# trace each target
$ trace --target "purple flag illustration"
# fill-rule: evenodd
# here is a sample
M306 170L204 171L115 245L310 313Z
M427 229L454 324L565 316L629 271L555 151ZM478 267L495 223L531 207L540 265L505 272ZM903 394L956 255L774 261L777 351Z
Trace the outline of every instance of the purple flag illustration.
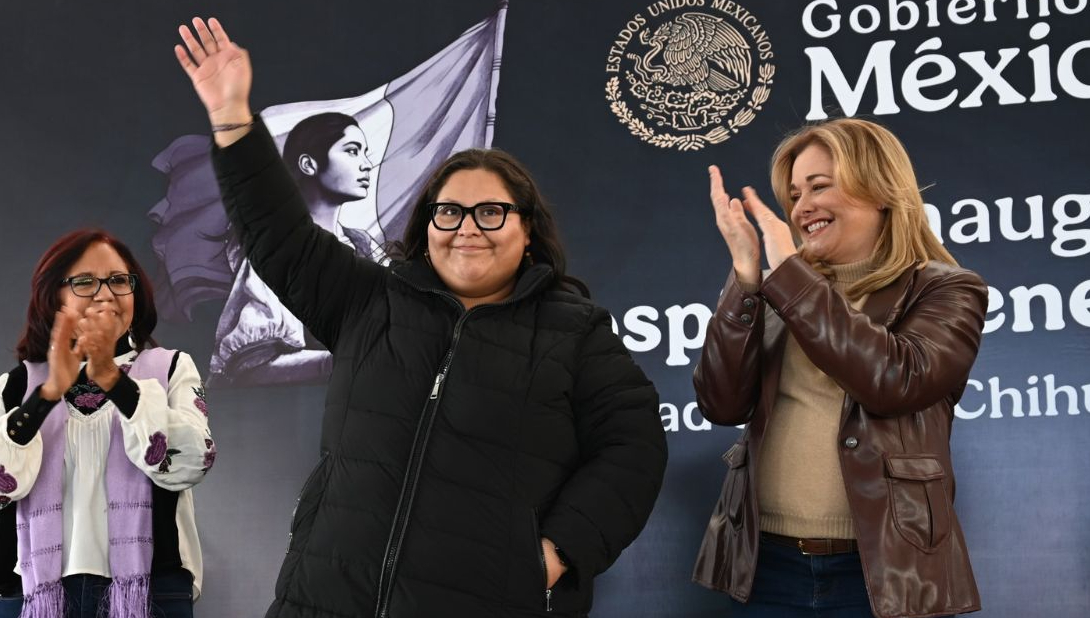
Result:
M290 103L267 108L260 113L277 142L317 222L367 258L383 261L382 244L401 238L415 194L428 174L451 154L467 148L491 146L507 3L503 1L495 14L470 28L446 47L408 73L359 96L335 100ZM159 226L151 242L161 265L156 284L158 310L166 319L189 320L194 306L204 301L226 299L217 329L209 380L220 383L259 384L312 381L326 377L331 359L250 269L230 231L211 166L209 136L182 135L156 156L151 164L168 177L166 194L148 214ZM329 178L340 176L339 184L331 187Z

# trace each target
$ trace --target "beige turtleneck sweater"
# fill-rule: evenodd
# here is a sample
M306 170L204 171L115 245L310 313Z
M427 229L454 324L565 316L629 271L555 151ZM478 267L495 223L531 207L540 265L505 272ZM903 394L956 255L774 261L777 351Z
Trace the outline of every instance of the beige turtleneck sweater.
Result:
M840 467L838 452L838 436L840 417L845 393L834 381L811 362L792 335L788 332L777 395L764 437L757 477L757 493L759 502L760 530L777 534L805 538L854 538L855 534ZM873 258L858 262L833 266L833 288L841 292L870 272ZM859 310L866 300L866 295L850 304Z

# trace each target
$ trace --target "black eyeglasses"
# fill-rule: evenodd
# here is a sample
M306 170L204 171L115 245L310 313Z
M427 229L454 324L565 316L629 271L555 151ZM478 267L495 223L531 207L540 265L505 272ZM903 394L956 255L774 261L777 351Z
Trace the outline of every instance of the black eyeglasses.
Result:
M115 274L105 278L100 278L87 275L79 275L66 278L60 281L61 285L68 285L76 296L83 297L94 297L100 290L102 285L106 284L111 292L117 296L128 295L134 292L138 278L136 274Z
M478 228L485 231L497 230L504 226L508 212L529 212L528 208L502 202L483 202L472 206L465 206L455 203L434 203L429 205L432 221L436 228L443 231L453 231L459 229L462 224L467 213L471 213Z

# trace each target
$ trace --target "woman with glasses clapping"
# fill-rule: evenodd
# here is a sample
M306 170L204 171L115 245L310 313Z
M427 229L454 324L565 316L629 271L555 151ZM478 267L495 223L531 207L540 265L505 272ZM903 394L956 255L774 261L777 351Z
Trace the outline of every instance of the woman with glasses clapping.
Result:
M195 35L185 26L176 54L209 114L215 136L213 160L227 213L253 268L285 304L332 353L333 363L323 423L320 460L300 494L270 617L402 616L585 616L590 609L593 577L607 569L644 526L660 487L667 457L655 390L612 331L609 313L586 300L584 287L565 275L565 259L552 215L527 171L511 156L495 150L470 150L453 155L426 178L390 268L362 258L313 222L262 121L249 110L251 70L247 54L231 42L218 22L196 20Z
M151 335L157 320L150 283L128 248L106 232L80 229L59 239L40 260L34 273L26 325L16 350L20 365L0 377L4 413L0 422L0 617L192 617L192 602L201 585L202 565L190 488L203 479L217 453L208 428L204 389L192 359L187 354L157 347Z

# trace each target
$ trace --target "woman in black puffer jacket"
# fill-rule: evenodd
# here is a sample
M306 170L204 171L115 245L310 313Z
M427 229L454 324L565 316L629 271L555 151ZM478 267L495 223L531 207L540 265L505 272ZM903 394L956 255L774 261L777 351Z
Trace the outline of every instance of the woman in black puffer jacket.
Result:
M332 354L334 363L323 422L321 460L303 489L269 617L386 617L587 615L591 605L593 577L607 569L644 526L659 490L667 459L655 390L612 331L609 314L573 291L552 218L529 175L512 157L497 151L467 151L453 156L430 176L411 216L399 259L387 268L354 256L352 250L313 223L262 122L251 114L248 103L251 71L247 54L229 41L219 23L194 20L198 40L186 28L176 53L210 115L215 136L214 164L230 220L255 271Z

